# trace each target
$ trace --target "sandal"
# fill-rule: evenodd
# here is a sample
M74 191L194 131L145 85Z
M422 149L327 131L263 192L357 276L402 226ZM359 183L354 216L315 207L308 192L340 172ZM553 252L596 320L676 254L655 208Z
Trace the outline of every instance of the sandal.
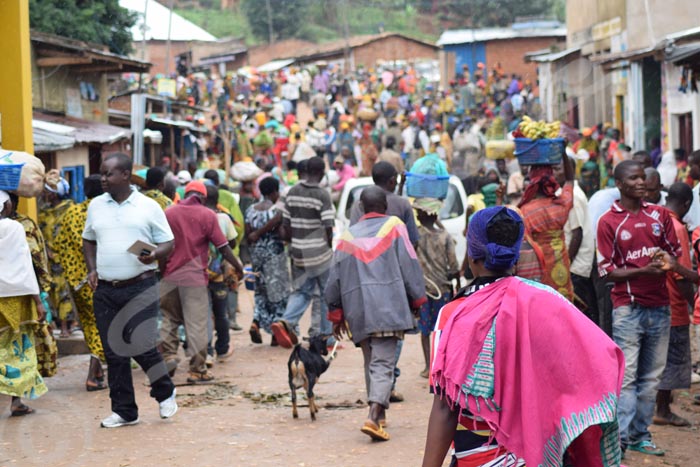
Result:
M645 454L657 456L665 456L665 451L658 448L650 441L645 440L634 444L630 444L628 447L629 450L636 451Z
M290 331L288 325L285 321L281 320L276 322L271 325L271 330L276 339L277 343L284 348L290 349L298 343L298 339L295 333Z
M28 406L22 403L20 403L20 404L11 408L11 415L12 417L16 417L28 415L34 413L34 410Z
M98 379L93 380L87 380L86 383L86 391L91 392L103 390L108 388L107 384L105 384L103 378L102 380Z
M193 384L204 384L212 382L215 378L212 374L207 372L201 373L190 372L186 382Z
M376 441L387 441L390 439L390 435L381 426L376 424L372 420L367 420L361 428L361 432L368 435L371 438Z
M252 342L256 344L261 344L262 342L262 338L260 332L259 327L257 323L253 322L250 327L249 332L250 337Z

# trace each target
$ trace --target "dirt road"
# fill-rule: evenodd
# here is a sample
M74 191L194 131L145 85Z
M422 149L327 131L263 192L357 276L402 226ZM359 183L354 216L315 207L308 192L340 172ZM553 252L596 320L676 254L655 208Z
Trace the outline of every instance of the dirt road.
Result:
M38 411L30 417L9 418L9 398L0 395L0 467L67 466L134 467L253 466L340 467L348 466L397 467L420 465L431 401L426 380L418 376L424 365L418 336L408 336L400 364L399 390L407 397L405 403L393 404L388 414L390 442L374 443L359 431L366 414L361 351L346 342L328 371L315 387L320 410L316 422L311 422L307 407L301 407L299 420L293 420L288 395L286 367L289 351L270 347L268 336L262 345L251 344L246 331L233 334L236 352L232 361L213 367L219 383L208 386L186 386L186 365L182 363L176 377L180 411L172 420L160 421L156 403L149 397L143 373L138 369L133 372L141 421L140 425L112 430L101 429L98 422L110 413L108 392L87 393L83 388L88 356L62 358L58 376L47 380L51 392L30 404ZM695 427L685 429L653 427L656 443L669 451L664 458L651 458L631 453L625 462L629 467L698 466L697 425L700 421L700 407L691 405L687 395L680 395L677 411L695 422ZM246 330L251 318L252 296L247 292L242 298L240 322ZM304 318L301 329L308 328L308 317Z

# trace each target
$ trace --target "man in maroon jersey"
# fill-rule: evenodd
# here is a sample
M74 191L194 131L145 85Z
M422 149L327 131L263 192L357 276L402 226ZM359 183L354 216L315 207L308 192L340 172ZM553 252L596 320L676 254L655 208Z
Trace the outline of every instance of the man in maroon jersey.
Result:
M613 338L625 355L625 373L618 408L622 448L662 456L664 452L653 444L648 429L653 417L657 387L666 362L670 327L669 296L665 281L666 271L678 269L675 258L681 255L681 249L668 210L645 202L645 174L641 165L634 161L622 161L616 168L614 174L620 197L599 220L597 232L599 271L601 276L615 283L612 291L613 313Z

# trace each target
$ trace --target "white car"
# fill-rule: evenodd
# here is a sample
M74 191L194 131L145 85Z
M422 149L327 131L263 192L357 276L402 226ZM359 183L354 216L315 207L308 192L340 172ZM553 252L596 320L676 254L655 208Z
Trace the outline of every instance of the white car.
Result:
M463 234L466 223L466 193L459 178L453 175L450 179L450 183L447 196L439 215L441 223L456 242L456 257L460 265L466 252L466 239ZM358 201L363 189L374 184L371 177L363 177L349 180L344 187L337 209L335 223L335 238L339 237L349 226L351 209L354 203Z

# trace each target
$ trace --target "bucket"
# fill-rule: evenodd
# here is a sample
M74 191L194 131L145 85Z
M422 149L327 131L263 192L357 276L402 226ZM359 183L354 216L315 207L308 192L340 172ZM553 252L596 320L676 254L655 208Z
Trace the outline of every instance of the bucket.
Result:
M243 271L244 273L244 280L245 286L247 290L253 291L255 290L255 286L256 274L253 272L252 267L244 267Z

